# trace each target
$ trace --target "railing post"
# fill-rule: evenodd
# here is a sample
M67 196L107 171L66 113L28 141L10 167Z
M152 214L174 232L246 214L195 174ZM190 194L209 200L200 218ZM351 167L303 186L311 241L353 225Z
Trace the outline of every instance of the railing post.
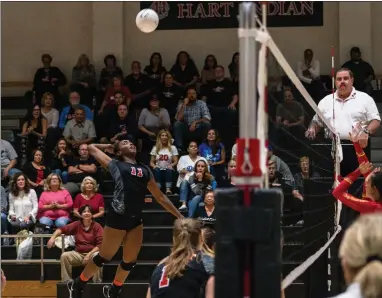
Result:
M61 256L65 251L65 235L62 234L61 237L62 242L62 246L61 250L62 252ZM63 280L63 276L62 271L63 273L61 261L60 263L61 276L61 280Z
M40 283L44 283L45 282L44 273L44 259L43 261L44 257L44 238L42 237L40 237L40 249L41 265L41 269L40 267L41 271L40 278Z

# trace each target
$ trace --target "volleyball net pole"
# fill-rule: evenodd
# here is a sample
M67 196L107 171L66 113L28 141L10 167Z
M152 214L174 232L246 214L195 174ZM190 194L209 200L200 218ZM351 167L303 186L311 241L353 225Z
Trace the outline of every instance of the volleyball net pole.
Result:
M239 119L239 137L237 141L236 170L231 179L237 187L229 189L217 189L216 194L216 207L217 219L216 223L215 298L254 298L258 297L279 298L281 289L280 275L281 269L280 242L280 226L282 194L280 190L263 188L267 171L266 159L267 155L265 138L268 130L264 125L267 121L267 115L265 111L266 91L265 80L266 64L263 59L257 59L258 52L257 45L257 19L255 2L245 2L240 5L238 37L239 41L240 62L239 83L240 92ZM262 54L266 53L266 46L262 46L260 50ZM259 67L262 71L258 77Z

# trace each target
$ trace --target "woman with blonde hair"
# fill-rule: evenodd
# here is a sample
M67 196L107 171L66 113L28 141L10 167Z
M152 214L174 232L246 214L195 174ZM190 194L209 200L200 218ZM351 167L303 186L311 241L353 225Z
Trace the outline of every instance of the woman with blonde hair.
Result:
M339 255L344 274L345 281L349 285L345 293L335 296L339 298L382 298L382 214L380 213L363 215L356 220L346 231L339 250Z
M178 156L179 156L177 148L172 144L172 137L170 132L166 129L163 129L157 134L156 145L152 147L150 165L154 170L154 175L159 187L161 187L163 181L165 180L166 194L173 194L171 192L174 170L178 162Z
M50 227L55 226L58 228L66 225L70 220L70 212L74 203L70 194L67 190L63 188L63 184L60 176L56 174L51 174L45 179L44 191L41 195L39 201L38 207L39 211L38 215L40 224Z
M82 206L89 205L94 213L92 218L97 220L98 219L103 218L105 211L104 198L102 194L98 193L98 186L96 181L92 176L88 176L83 179L80 187L81 193L77 195L74 201L73 210L73 215L79 218L82 218L81 214L79 210Z
M148 292L146 298L170 297L185 298L189 298L198 297L202 288L206 283L205 298L214 298L214 259L212 255L203 251L203 240L201 223L193 219L176 219L173 234L173 244L170 255L159 263L152 275Z

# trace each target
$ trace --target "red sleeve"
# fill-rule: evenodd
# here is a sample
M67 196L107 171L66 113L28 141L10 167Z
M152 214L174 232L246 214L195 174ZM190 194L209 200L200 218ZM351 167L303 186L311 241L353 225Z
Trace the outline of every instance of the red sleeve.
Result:
M359 143L360 142L353 142L353 143L356 153L357 158L359 165L366 162L370 162L369 161L365 153L361 147ZM371 172L371 171L367 173L362 176L367 177Z
M114 88L110 87L106 90L106 91L104 99L108 104L110 101L110 97L114 95Z
M98 196L98 208L105 208L104 199L104 198L101 194L97 193L96 195Z
M96 246L99 247L100 247L103 239L103 229L101 225L99 223L95 222L94 231L96 242Z
M340 184L333 190L333 196L347 206L359 212L364 213L374 212L376 210L381 208L381 205L377 203L372 201L368 201L356 198L348 193L347 191L350 186L361 174L358 168L342 180Z
M124 86L123 87L123 91L125 95L125 96L128 100L129 97L131 100L132 95L131 92L128 87Z
M79 225L82 222L78 221L76 221L62 227L59 227L63 234L68 235L75 235L77 233Z
M80 208L81 194L78 194L75 198L73 205L73 209L78 209Z

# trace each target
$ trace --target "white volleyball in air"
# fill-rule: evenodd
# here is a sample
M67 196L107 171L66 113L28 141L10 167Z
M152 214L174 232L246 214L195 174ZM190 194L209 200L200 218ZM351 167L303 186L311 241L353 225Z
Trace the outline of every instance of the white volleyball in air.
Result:
M157 27L159 23L159 17L157 13L154 10L150 9L143 9L137 14L136 19L136 24L139 29L140 30L145 33L150 33L154 31Z

